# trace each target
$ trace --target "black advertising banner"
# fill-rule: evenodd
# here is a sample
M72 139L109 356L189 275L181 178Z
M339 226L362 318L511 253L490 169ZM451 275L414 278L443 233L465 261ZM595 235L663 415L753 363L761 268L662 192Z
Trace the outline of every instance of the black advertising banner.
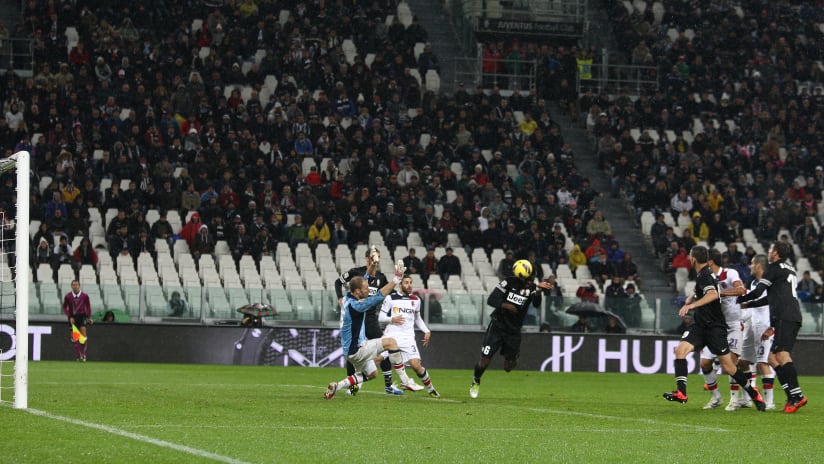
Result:
M478 31L503 34L524 35L563 36L583 36L583 23L561 22L541 22L514 20L497 19L483 19L479 20Z
M96 361L258 365L321 367L343 367L338 330L324 328L290 328L280 327L248 328L220 326L97 324L89 330L89 360ZM525 333L523 337L518 369L557 372L612 372L650 374L655 373L673 373L674 349L679 340L672 337L629 335ZM425 364L432 368L471 369L479 357L483 332L439 332L435 331L428 347L419 346ZM66 324L33 323L29 330L30 360L72 360L75 355L70 340L70 330ZM816 361L824 348L824 339L802 339L797 342L793 355L794 361L803 375L824 375L824 364ZM6 361L14 358L16 338L13 322L0 322L0 359ZM697 353L688 358L689 372L698 372ZM502 361L495 359L493 365Z

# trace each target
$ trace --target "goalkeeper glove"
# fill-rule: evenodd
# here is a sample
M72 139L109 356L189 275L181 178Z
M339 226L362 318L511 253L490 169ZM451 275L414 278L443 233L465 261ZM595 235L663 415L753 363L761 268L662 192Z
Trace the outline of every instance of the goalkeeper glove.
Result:
M398 260L395 266L395 271L393 281L396 285L400 284L403 278L406 268L402 260Z

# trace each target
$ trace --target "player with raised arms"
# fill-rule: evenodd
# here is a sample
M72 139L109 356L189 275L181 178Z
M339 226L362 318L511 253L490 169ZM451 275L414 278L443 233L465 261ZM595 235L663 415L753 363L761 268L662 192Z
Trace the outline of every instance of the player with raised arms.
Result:
M403 262L399 260L395 267L395 273L394 278L381 288L378 294L369 296L370 291L367 280L360 276L353 277L350 281L350 291L344 296L342 306L342 324L340 332L343 355L354 367L355 373L337 382L330 382L323 398L332 399L338 390L361 384L366 381L373 379L377 376L377 368L374 361L381 352L388 351L388 358L402 383L410 383L404 368L403 358L395 338L382 336L377 338L368 339L366 335L365 314L383 301L385 296L389 294L402 279L405 269Z
M538 289L549 290L554 286L547 281L542 281L536 285L534 281L534 270L532 264L527 260L522 259L515 262L512 267L513 275L499 282L488 298L486 303L494 309L483 340L480 359L474 368L474 375L470 389L470 398L478 398L481 378L498 349L504 357L504 371L509 372L516 367L520 352L521 338L521 331L526 314L531 303L540 304L541 295Z
M335 282L335 290L338 297L338 301L341 308L344 300L343 286L348 283L355 277L361 277L367 280L370 296L378 293L380 288L387 283L388 278L379 270L380 252L373 244L367 251L365 256L366 265L353 268L343 273ZM365 312L365 336L370 339L380 338L383 334L379 321L378 315L382 299ZM386 394L402 395L403 391L394 386L392 382L392 365L388 359L383 359L380 364L384 379ZM347 361L347 376L355 375L355 367ZM355 394L359 391L359 384L354 384L348 393ZM343 311L341 311L341 323L343 320Z

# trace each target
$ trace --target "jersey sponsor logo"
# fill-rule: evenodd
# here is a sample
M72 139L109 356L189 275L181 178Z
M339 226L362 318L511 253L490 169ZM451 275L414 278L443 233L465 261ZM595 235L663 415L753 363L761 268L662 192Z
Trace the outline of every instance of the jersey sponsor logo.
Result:
M400 307L398 307L397 306L392 308L392 313L394 314L405 313L410 314L415 313L414 307L410 308Z
M370 287L372 286L368 287L369 291L369 296L371 296L376 295L379 291L380 290L376 287Z
M516 294L510 292L510 293L507 294L506 300L509 302L518 306L524 305L528 298L528 296L524 296Z

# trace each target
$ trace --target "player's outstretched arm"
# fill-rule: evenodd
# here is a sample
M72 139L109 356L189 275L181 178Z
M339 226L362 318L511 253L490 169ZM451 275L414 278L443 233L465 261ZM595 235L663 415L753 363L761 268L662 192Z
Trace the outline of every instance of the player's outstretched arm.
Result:
M393 291L396 285L400 284L401 281L406 270L406 268L402 260L398 260L395 266L395 270L393 279L386 284L385 286L381 288L380 292L384 297L389 294Z

